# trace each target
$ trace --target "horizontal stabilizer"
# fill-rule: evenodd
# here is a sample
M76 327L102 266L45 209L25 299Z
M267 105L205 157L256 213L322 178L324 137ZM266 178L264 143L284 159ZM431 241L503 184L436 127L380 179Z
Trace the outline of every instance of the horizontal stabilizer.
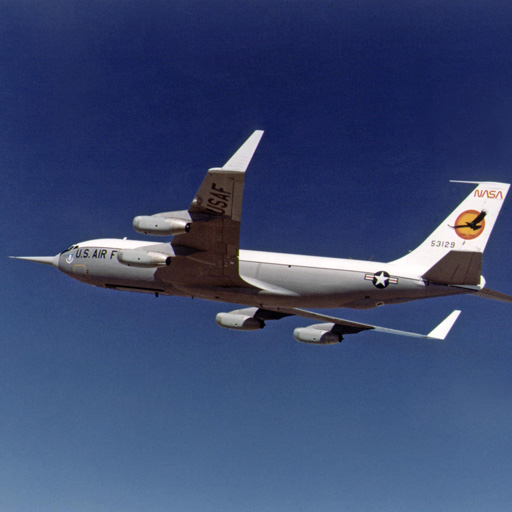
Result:
M498 301L508 303L512 303L512 296L486 288L474 293L474 295L481 297Z

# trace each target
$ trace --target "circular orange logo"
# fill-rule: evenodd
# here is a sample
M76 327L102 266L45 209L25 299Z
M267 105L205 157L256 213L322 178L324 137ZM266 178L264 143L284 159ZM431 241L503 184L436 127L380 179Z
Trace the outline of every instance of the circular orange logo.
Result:
M465 240L471 240L477 238L483 231L485 227L485 222L484 217L486 215L484 211L480 212L473 210L466 210L457 217L454 228L459 237Z

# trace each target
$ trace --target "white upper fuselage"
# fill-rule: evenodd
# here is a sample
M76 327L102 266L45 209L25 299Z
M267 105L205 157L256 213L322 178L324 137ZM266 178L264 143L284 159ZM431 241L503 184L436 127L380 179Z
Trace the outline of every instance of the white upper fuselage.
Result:
M247 287L231 288L204 286L184 286L173 272L173 267L180 256L175 256L172 247L168 246L169 254L173 255L173 264L164 268L143 268L128 266L119 262L117 256L120 251L128 249L148 249L156 243L123 239L100 239L79 243L59 256L58 269L81 281L98 286L124 290L194 297L255 306L284 306L326 308L367 308L421 298L464 293L465 289L431 284L395 264L367 261L244 250L239 251L239 273Z

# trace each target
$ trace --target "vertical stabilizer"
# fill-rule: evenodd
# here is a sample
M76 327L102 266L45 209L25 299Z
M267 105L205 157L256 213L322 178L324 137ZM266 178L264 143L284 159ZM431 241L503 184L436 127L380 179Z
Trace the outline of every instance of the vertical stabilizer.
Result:
M477 182L477 186L466 198L435 230L420 246L405 256L391 263L409 267L410 270L431 281L448 284L471 285L478 285L480 281L482 255L508 191L510 184L493 182ZM457 182L458 183L474 183L476 182Z

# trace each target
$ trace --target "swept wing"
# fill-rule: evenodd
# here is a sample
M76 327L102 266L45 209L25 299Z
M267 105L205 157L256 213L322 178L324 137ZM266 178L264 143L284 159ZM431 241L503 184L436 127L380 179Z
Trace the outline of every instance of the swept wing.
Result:
M191 220L189 229L186 233L175 235L171 245L177 257L169 269L164 269L162 273L172 273L172 282L187 287L197 287L214 286L246 288L251 286L240 278L238 262L241 214L245 173L264 132L258 129L246 141L232 157L220 168L209 169L199 189L195 195L187 211L181 212L169 212L157 214L158 217L176 218L177 214L185 220Z
M450 331L460 314L460 310L455 310L438 325L427 334L421 334L368 324L353 321L298 308L252 308L238 309L229 313L219 313L216 318L217 323L223 327L240 330L252 330L264 328L265 321L278 319L288 316L297 316L321 322L302 328L294 329L294 337L299 341L318 344L331 344L341 342L344 335L357 333L372 330L385 333L427 339L444 340Z

